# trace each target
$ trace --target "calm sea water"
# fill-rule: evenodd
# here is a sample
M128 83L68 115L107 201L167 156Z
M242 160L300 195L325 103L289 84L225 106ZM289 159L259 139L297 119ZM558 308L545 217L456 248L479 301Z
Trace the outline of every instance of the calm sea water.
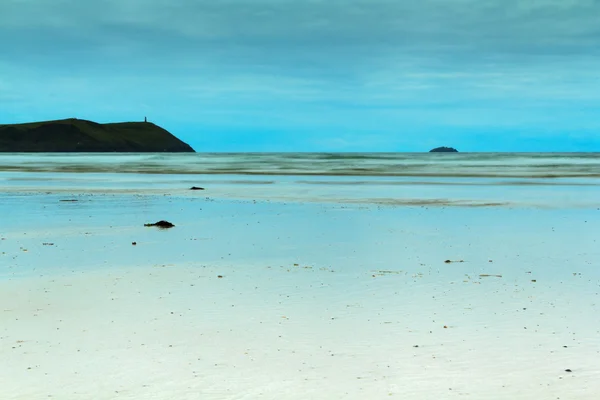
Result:
M22 154L0 154L0 171L57 172L104 172L127 173L182 174L234 174L257 175L310 175L333 176L437 176L546 178L577 177L600 178L600 153L239 153L131 154L48 153Z
M76 194L119 193L143 195L202 196L216 198L288 201L308 201L389 205L472 206L600 207L600 153L237 153L146 154L6 153L0 155L0 193L10 194L43 193L65 193ZM204 186L207 191L195 192L189 190L189 186Z

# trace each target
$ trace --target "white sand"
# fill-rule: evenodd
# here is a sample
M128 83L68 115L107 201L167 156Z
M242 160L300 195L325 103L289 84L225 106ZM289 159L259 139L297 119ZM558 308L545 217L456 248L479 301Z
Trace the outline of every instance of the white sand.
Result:
M478 208L392 208L216 202L161 198L93 197L80 204L59 203L57 199L32 197L25 213L7 214L0 238L0 311L0 399L381 399L598 399L600 395L600 272L597 265L600 252L596 238L600 211ZM178 226L166 232L142 227L142 223L162 218L170 219ZM445 259L466 261L446 265Z

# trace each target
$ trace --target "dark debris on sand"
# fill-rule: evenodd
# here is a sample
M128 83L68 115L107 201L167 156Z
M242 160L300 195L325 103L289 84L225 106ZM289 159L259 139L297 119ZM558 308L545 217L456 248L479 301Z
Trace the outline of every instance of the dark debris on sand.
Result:
M162 229L166 229L174 227L175 225L170 222L163 220L162 220L155 223L148 223L144 224L144 226L149 227L157 227Z

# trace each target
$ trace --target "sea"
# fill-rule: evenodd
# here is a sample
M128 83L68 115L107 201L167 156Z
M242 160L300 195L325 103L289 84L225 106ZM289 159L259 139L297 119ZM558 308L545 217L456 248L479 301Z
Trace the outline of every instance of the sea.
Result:
M600 391L600 279L598 235L600 220L600 154L495 154L491 153L371 154L294 153L264 154L43 154L0 154L0 360L0 399L166 398L375 399L598 399ZM145 225L164 219L174 224L174 229L159 229Z
M124 193L143 195L198 196L261 201L301 201L398 206L406 205L413 206L582 207L600 207L600 153L98 153L2 153L0 157L0 191L6 194L49 193L68 193L74 195ZM203 187L205 191L189 191L191 186Z

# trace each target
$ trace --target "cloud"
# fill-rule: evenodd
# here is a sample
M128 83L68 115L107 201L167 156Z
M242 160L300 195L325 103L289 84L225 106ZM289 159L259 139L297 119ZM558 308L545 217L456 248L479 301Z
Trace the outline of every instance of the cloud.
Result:
M600 5L594 0L422 0L418 2L383 0L364 0L292 1L288 0L230 1L108 0L92 2L83 2L76 0L56 0L51 3L39 0L5 0L0 5L0 25L5 29L37 29L56 33L61 30L77 29L75 36L91 37L95 35L104 35L108 41L118 38L136 43L163 37L166 43L176 38L189 45L209 46L219 44L287 50L294 45L307 46L306 51L349 47L402 48L416 52L474 50L492 54L555 49L561 46L592 49L600 34Z

